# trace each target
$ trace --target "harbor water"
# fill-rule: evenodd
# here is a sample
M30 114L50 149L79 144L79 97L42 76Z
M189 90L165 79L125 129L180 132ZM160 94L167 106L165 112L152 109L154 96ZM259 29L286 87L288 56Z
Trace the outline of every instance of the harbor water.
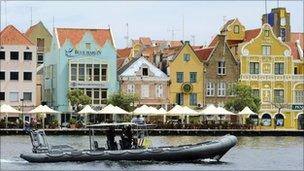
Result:
M30 153L32 149L29 136L18 135L20 136L0 136L1 140L1 166L0 170L304 170L303 156L304 146L304 137L278 136L245 137L247 136L238 137L238 144L233 148L218 162L210 160L205 160L189 162L167 162L145 161L106 161L84 162L71 162L49 163L30 163L24 160L19 157L20 153ZM219 138L214 136L151 136L150 138L153 146L159 146L176 145L189 144L212 140ZM89 149L89 140L88 136L83 136L59 135L57 136L48 136L48 142L53 145L66 144L79 149ZM105 144L106 138L103 136L96 136L95 139L101 145Z

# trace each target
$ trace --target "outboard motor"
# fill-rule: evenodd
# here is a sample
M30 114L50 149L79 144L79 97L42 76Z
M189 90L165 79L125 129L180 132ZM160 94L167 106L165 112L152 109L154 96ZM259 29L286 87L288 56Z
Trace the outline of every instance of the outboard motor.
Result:
M34 152L32 153L44 153L49 151L49 147L47 142L45 138L46 136L44 131L42 130L32 131L31 129L30 134L31 142L33 147L32 151Z

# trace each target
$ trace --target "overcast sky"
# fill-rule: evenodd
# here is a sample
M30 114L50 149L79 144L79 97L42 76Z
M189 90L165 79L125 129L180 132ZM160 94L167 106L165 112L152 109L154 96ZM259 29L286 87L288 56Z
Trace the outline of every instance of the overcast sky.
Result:
M265 10L265 0L260 1L248 1L244 2L234 1L218 1L214 2L210 1L168 1L170 2L150 1L146 2L140 1L122 1L118 2L96 1L84 2L86 1L68 1L64 2L58 1L50 1L46 2L38 1L29 2L21 1L13 1L1 2L1 30L5 27L6 23L15 25L19 29L24 32L31 25L31 6L32 8L32 18L33 24L42 21L49 30L53 33L53 16L54 18L54 27L74 27L97 28L107 28L109 24L112 29L115 41L118 48L126 47L126 42L125 37L127 32L126 23L129 25L129 35L130 39L136 39L141 36L148 36L154 39L172 39L172 29L175 29L174 40L181 40L183 36L183 15L184 17L184 36L185 40L193 41L193 36L195 36L195 44L200 45L205 44L210 42L212 36L218 33L220 28L223 24L225 18L227 20L237 17L244 24L246 29L256 28L261 26L261 17ZM303 1L279 1L279 7L287 7L287 11L291 13L291 30L294 32L303 32ZM277 7L277 1L267 2L267 11L270 12L271 8Z

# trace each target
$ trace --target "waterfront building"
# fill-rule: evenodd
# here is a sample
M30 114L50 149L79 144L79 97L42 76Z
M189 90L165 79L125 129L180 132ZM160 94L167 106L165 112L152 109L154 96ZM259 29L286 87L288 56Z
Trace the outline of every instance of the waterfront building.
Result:
M43 69L43 65L41 65L43 62L44 54L50 51L51 42L52 40L52 36L51 34L41 21L34 25L33 25L24 33L27 37L32 42L36 45L37 49L37 63L36 82L36 106L40 105L42 101L42 95Z
M82 89L92 100L90 105L97 110L104 106L108 97L112 94L117 92L119 88L117 78L117 60L115 46L112 34L110 29L64 28L54 28L54 34L50 53L45 56L44 63L44 99L50 107L63 112L67 112L71 111L71 107L68 101L67 96L68 91L74 89Z
M204 73L203 75L204 67L203 63L199 59L193 48L190 45L189 41L185 41L184 45L180 49L178 53L169 61L168 71L167 76L168 74L170 78L169 87L169 98L171 104L176 104L195 107L204 105L204 92L203 88L204 82Z
M273 127L296 128L295 122L296 116L290 107L293 102L293 93L290 91L294 88L294 83L301 80L293 76L293 64L290 47L275 36L270 25L264 23L259 34L259 35L251 41L244 44L241 48L240 60L241 64L241 72L240 81L251 86L255 94L260 97L262 103L259 116L264 127L268 127L275 128Z
M1 41L0 51L0 102L4 104L8 104L20 110L25 113L24 118L25 120L30 121L31 115L25 114L30 110L36 105L36 68L37 64L36 47L29 39L16 28L12 25L9 25L0 32L0 43Z
M164 73L150 62L144 57L135 57L127 64L120 69L118 71L121 92L134 95L138 97L140 105L144 105L143 104L151 106L167 108L167 104L169 103L168 94L167 95L168 89L168 83L169 79L165 73ZM137 103L133 105L138 105Z
M218 39L219 40L215 46L196 50L196 53L200 59L204 64L204 78L205 86L204 84L205 96L205 104L215 104L219 106L223 106L225 102L231 98L233 98L233 94L230 93L229 89L238 82L239 76L239 63L235 56L232 53L228 45L225 40L225 35L219 34L221 35L217 35Z

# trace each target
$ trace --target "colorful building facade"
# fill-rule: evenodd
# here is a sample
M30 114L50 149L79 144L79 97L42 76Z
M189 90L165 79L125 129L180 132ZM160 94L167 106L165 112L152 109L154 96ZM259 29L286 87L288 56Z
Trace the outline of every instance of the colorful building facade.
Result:
M44 61L44 99L48 105L53 107L57 110L64 112L68 112L71 111L71 107L68 101L67 96L68 91L74 89L82 89L92 100L91 105L97 109L98 109L105 105L108 96L118 91L117 71L116 60L117 60L115 47L110 29L92 29L70 28L54 28L54 35L50 53L47 54Z
M167 104L169 103L168 94L167 95L168 89L168 83L169 79L166 74L159 69L151 63L144 57L138 57L132 59L129 63L120 69L118 71L121 92L134 95L139 98L140 105L144 105L143 104L151 106L167 108ZM137 105L139 104L134 104Z
M30 121L31 115L26 113L36 106L36 68L37 64L36 47L29 39L16 28L11 25L9 25L0 32L0 85L0 103L8 104L16 108L25 113L25 120Z
M203 87L204 83L204 66L193 49L188 41L186 41L183 46L180 50L169 62L168 71L167 76L168 74L170 78L169 87L169 95L170 103L195 107L199 105L200 106L204 106L204 91Z

